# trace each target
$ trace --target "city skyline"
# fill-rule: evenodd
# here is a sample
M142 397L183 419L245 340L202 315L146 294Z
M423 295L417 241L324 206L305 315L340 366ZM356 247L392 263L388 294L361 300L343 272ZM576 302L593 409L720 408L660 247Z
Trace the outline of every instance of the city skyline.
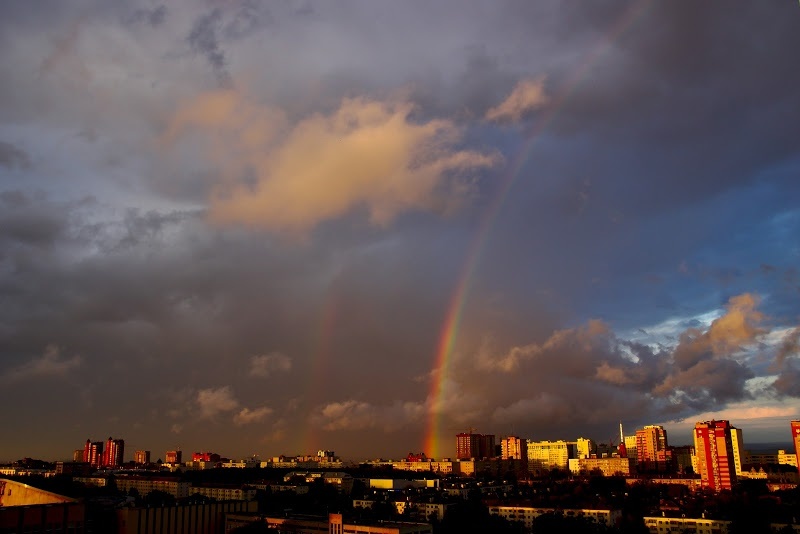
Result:
M800 151L800 74L789 51L800 49L800 10L796 2L704 2L700 5L611 0L588 6L549 1L386 3L171 2L11 1L0 5L0 384L9 401L0 408L4 431L0 458L69 457L88 437L125 437L128 450L168 451L189 443L233 457L275 453L305 454L325 447L361 459L371 454L453 456L453 435L468 432L550 439L617 437L617 426L664 425L673 444L691 443L695 422L721 418L744 430L746 443L792 441L787 421L800 419Z
M397 460L405 458L436 460L458 460L493 456L499 458L518 457L520 450L525 451L530 443L578 443L576 454L580 458L580 442L592 442L596 447L616 449L620 444L611 437L606 441L590 436L523 436L498 433L480 433L473 427L464 432L452 436L452 446L440 458L428 457L424 452L410 451L395 456L382 454L377 451L362 457L351 456L348 450L336 455L336 451L321 449L316 451L316 456L329 455L342 459L346 462L373 460L379 458ZM314 451L279 451L275 450L257 451L247 455L229 455L224 451L213 451L203 446L173 446L171 450L160 451L140 446L135 450L129 449L128 458L122 452L113 463L106 458L108 444L112 442L124 444L125 440L110 438L106 441L86 440L83 448L74 450L72 461L95 464L99 467L114 468L123 463L156 463L160 460L165 463L181 464L186 460L212 462L217 462L221 459L236 461L254 458L266 459L280 457L311 457L315 455ZM645 425L624 436L638 445L631 448L632 453L626 454L640 463L672 460L671 452L666 457L650 458L647 452L637 455L637 450L665 451L667 441L664 434L672 431L659 425ZM737 454L744 450L784 449L796 454L800 447L796 442L800 421L787 419L787 438L769 442L746 440L741 437L745 429L732 426L742 441ZM717 422L732 423L726 420L713 418L707 421L698 421L692 424L687 436L679 435L669 443L669 448L689 446L694 446L696 442L695 435L698 425ZM40 459L46 461L70 461L67 454ZM651 432L660 437L650 442L639 437ZM475 446L476 456L459 453L465 445L469 450ZM21 458L0 458L0 463L11 463ZM494 442L493 453L489 453L487 437ZM514 440L514 445L507 446L507 440ZM146 461L139 459L139 455L150 458Z

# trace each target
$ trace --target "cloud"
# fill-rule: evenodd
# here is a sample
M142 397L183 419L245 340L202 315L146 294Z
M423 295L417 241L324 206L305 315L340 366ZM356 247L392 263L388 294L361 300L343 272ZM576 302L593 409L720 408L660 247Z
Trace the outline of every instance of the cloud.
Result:
M800 397L800 325L785 335L779 347L773 365L769 368L780 371L777 378L772 385L773 389L779 396Z
M162 25L166 18L168 11L166 5L159 5L158 7L150 8L138 8L128 15L123 18L123 24L130 25L135 25L144 22L155 28Z
M221 28L222 20L222 11L219 7L197 18L190 31L187 40L192 50L204 56L212 68L221 87L228 87L233 83L227 68L225 53L218 40L217 33Z
M475 367L483 371L487 383L484 403L497 405L490 415L499 424L516 419L541 424L557 425L560 415L575 420L591 421L599 416L598 412L617 405L619 416L628 417L680 418L699 411L722 408L728 404L752 397L747 382L756 376L749 359L769 330L761 325L766 317L757 309L760 299L756 294L744 293L730 299L723 314L712 321L705 330L692 327L684 330L675 346L658 348L619 338L605 322L594 320L573 328L556 331L543 342L517 346L499 354L485 343L474 355ZM785 380L776 382L778 389L785 385L788 394L795 390L789 385L794 369L788 366ZM456 389L464 387L473 377L455 374ZM490 389L501 382L508 393L498 394ZM793 338L789 334L783 345L790 346ZM536 390L533 397L525 389ZM489 417L489 411L483 410L483 417Z
M315 113L290 126L283 112L256 103L237 90L206 94L184 105L176 112L163 138L165 146L174 147L177 141L198 141L208 149L201 151L225 178L211 198L210 217L218 223L241 224L285 233L304 233L318 224L347 214L358 208L365 208L373 225L386 225L403 212L423 210L445 212L464 201L470 190L467 185L477 171L494 166L499 159L496 155L458 148L462 133L455 123L444 119L414 120L411 116L415 106L402 100L380 101L363 98L345 98L336 110L328 114Z
M268 377L275 372L286 372L290 370L292 366L292 360L287 356L279 352L274 352L264 355L258 355L251 357L249 376L260 377Z
M7 167L9 169L29 169L31 166L31 162L26 152L12 144L4 141L0 141L0 165Z
M274 412L270 407L263 406L255 409L244 408L233 416L233 423L239 426L260 422Z
M324 430L332 431L345 430L353 431L378 427L387 432L420 420L424 416L425 410L422 403L397 401L390 405L374 405L370 403L351 399L346 401L329 403L321 408L315 418L315 423L321 425Z
M17 381L52 376L62 376L66 374L70 371L79 367L83 363L83 358L79 355L75 355L70 358L62 358L60 348L54 344L50 344L45 349L41 357L32 360L18 367L9 370L3 377L8 381Z
M269 443L280 442L285 439L288 433L289 424L285 418L281 418L270 425L270 431L266 434L262 436L260 441L263 443Z
M203 389L197 392L195 401L200 410L200 416L203 418L212 418L221 413L233 411L239 407L239 402L234 396L230 386L222 386L224 387Z
M514 88L509 96L501 104L489 109L486 113L486 120L503 122L501 121L517 122L530 112L541 107L547 103L548 99L545 94L544 85L544 80L541 78L537 79L520 81Z

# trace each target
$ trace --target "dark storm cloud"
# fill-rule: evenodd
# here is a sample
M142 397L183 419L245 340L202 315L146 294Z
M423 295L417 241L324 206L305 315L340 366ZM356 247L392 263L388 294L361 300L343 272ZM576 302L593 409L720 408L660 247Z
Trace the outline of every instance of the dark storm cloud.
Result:
M32 165L29 157L25 151L8 142L0 141L0 164L10 169L18 168L19 169L27 169Z
M800 76L788 56L774 51L800 46L800 38L796 29L796 5L784 4L740 4L735 10L723 2L709 2L699 6L690 5L670 6L650 4L615 36L610 48L595 60L559 112L552 126L556 132L595 132L603 138L606 151L620 149L620 158L605 160L594 171L608 176L622 160L629 169L627 176L643 178L634 180L621 175L610 183L612 194L638 198L636 209L651 205L667 208L677 200L692 200L719 194L720 190L755 180L763 166L790 159L796 154L792 140L800 136L800 117L793 88L800 84ZM756 34L753 41L740 38L750 22L767 23L774 31ZM592 14L584 23L601 34L605 28ZM565 75L553 84L563 87L569 78ZM620 9L609 9L606 13L620 13ZM610 8L619 3L605 3Z
M136 9L129 15L123 18L123 23L130 25L135 25L144 22L155 28L163 24L169 11L165 5L161 5L153 8L142 8Z
M264 3L257 0L244 0L235 4L232 13L222 29L222 35L225 39L236 40L244 38L249 36L260 30L262 30L273 21L269 11Z
M2 191L0 195L0 242L6 241L5 247L9 247L15 243L34 246L51 246L62 235L67 225L68 212L64 206L46 201L40 194L39 198L19 191Z
M210 12L199 16L195 21L187 37L187 41L194 52L203 55L213 70L221 87L229 87L233 81L227 67L228 62L223 49L219 41L218 33L222 27L223 12L219 7Z
M448 433L472 426L491 432L528 432L530 438L606 437L619 420L654 424L746 402L796 402L797 243L800 190L797 185L798 72L788 51L798 49L796 3L730 3L526 2L349 3L265 4L249 0L221 3L3 3L0 19L0 139L0 372L25 407L7 418L27 443L5 444L0 455L31 455L28 443L49 443L69 452L89 435L119 434L155 450L181 443L227 454L309 452L308 447L334 448L346 456L398 454L419 448L424 420L438 412ZM358 172L387 159L382 149L447 124L447 144L422 145L446 165L476 154L497 155L480 173L450 166L431 194L383 193L389 181L366 172L382 203L366 203ZM467 288L449 374L433 368L444 322L460 284ZM243 224L293 210L307 215L303 239ZM207 218L215 199L231 197L230 183L244 183L240 197L252 212L223 224ZM62 442L24 430L55 397L76 399L52 423ZM398 109L402 108L397 136L377 136L375 111ZM353 179L345 209L322 213ZM180 112L189 110L175 143L164 142ZM396 208L381 225L369 221L388 202ZM314 184L297 178L317 163L323 169ZM443 399L429 398L432 380L444 377ZM260 207L248 195L278 184ZM208 67L224 90L207 92ZM358 148L338 162L345 137ZM433 184L425 174L397 184ZM274 181L277 161L286 165L281 182ZM74 131L89 132L90 144L75 139ZM761 303L730 298L757 294ZM523 88L541 87L534 100Z

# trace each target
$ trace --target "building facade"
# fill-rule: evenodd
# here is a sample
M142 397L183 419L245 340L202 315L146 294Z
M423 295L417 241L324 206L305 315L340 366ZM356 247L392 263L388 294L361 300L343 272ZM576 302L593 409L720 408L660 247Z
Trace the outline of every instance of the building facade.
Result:
M146 465L150 463L150 451L142 450L136 450L134 456L134 462L139 465Z
M731 427L731 437L735 472L737 476L741 475L743 471L742 465L745 454L743 437L741 428Z
M569 465L569 459L576 457L576 445L572 442L560 441L540 441L536 442L532 441L527 443L528 470L535 474L554 469L567 469Z
M489 506L489 513L503 518L509 521L518 522L522 523L528 531L534 527L534 520L538 517L545 514L561 514L568 517L577 517L593 519L595 523L613 527L621 518L622 514L620 510L600 509L569 509L539 508L519 506Z
M728 420L715 421L717 420L696 423L694 431L694 444L697 467L696 472L701 476L701 486L718 491L725 489L731 489L736 482L736 476L733 443L731 432L732 427Z
M644 522L650 533L655 534L675 533L688 534L705 534L709 533L718 534L726 534L729 530L732 521L706 519L702 518L650 517L644 517Z
M491 435L477 434L471 432L457 434L456 439L456 459L487 458L494 457L495 441L495 436Z
M608 457L596 458L591 458L573 459L569 460L569 468L572 473L577 474L586 474L599 473L603 476L630 476L630 471L631 459L626 457Z
M182 463L182 450L176 450L166 451L165 456L165 463L172 464L178 464Z
M83 462L90 464L94 467L98 467L102 465L103 455L103 441L93 442L89 439L87 439L85 444L83 456Z
M114 439L110 436L105 444L102 458L102 465L108 467L116 467L121 466L124 462L124 439Z
M671 466L672 457L671 452L668 447L667 433L663 426L657 425L648 425L636 431L636 437L635 456L639 469L645 471L667 471Z
M798 470L800 473L800 420L792 420L790 423L793 442L794 444L796 460L796 465L798 466Z
M508 459L527 460L527 441L526 439L514 436L510 436L501 440L501 459Z
M575 443L576 451L576 458L588 458L595 454L597 449L596 444L593 440L586 438L578 437Z

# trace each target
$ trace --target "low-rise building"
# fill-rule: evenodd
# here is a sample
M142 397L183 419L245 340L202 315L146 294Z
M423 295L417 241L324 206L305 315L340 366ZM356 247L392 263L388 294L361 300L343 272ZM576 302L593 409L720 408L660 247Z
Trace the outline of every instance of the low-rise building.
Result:
M442 503L399 500L391 502L399 514L403 514L408 513L410 517L418 518L425 521L429 520L432 516L441 521L444 517L446 511L452 504ZM355 499L353 502L353 508L371 508L376 501L364 499Z
M243 500L250 501L255 499L257 489L245 486L227 485L207 485L192 485L189 491L191 496L198 494L202 496L222 501L235 500Z
M258 504L254 501L221 501L202 504L180 504L175 506L122 508L116 510L118 534L137 534L149 532L176 533L210 533L223 532L226 514L243 513L256 513Z
M489 512L490 514L499 516L509 521L522 522L526 529L532 529L536 518L542 515L550 513L558 513L568 517L576 517L590 519L594 520L597 524L604 524L611 527L615 525L621 518L622 514L620 510L600 509L566 509L544 508L517 506L489 506Z
M589 458L573 459L569 460L569 468L572 473L577 474L585 473L590 474L594 472L598 472L605 476L629 476L630 472L631 458L609 457L604 458Z
M120 475L115 478L116 485L119 490L127 493L134 487L142 498L152 491L160 491L171 494L177 499L187 498L190 494L191 483L172 477L150 477L138 476Z
M327 518L323 517L303 516L271 517L250 513L228 513L225 518L225 532L229 532L235 529L259 522L266 524L267 528L284 533L307 534L333 533L340 534L433 534L433 526L426 523L398 522L390 522L386 521L373 524L350 524L345 522L341 514L329 514Z
M284 477L284 482L289 482L293 479L302 478L308 483L312 483L321 478L326 484L330 484L334 486L341 492L348 494L352 491L354 478L349 473L343 472L320 472L298 471L294 471L287 473Z
M717 520L699 518L651 517L644 517L645 526L648 528L651 534L685 533L698 534L726 534L729 530L731 521Z
M371 478L364 480L365 484L371 489L392 490L402 490L410 488L439 488L439 479L387 479L383 478L379 479Z

